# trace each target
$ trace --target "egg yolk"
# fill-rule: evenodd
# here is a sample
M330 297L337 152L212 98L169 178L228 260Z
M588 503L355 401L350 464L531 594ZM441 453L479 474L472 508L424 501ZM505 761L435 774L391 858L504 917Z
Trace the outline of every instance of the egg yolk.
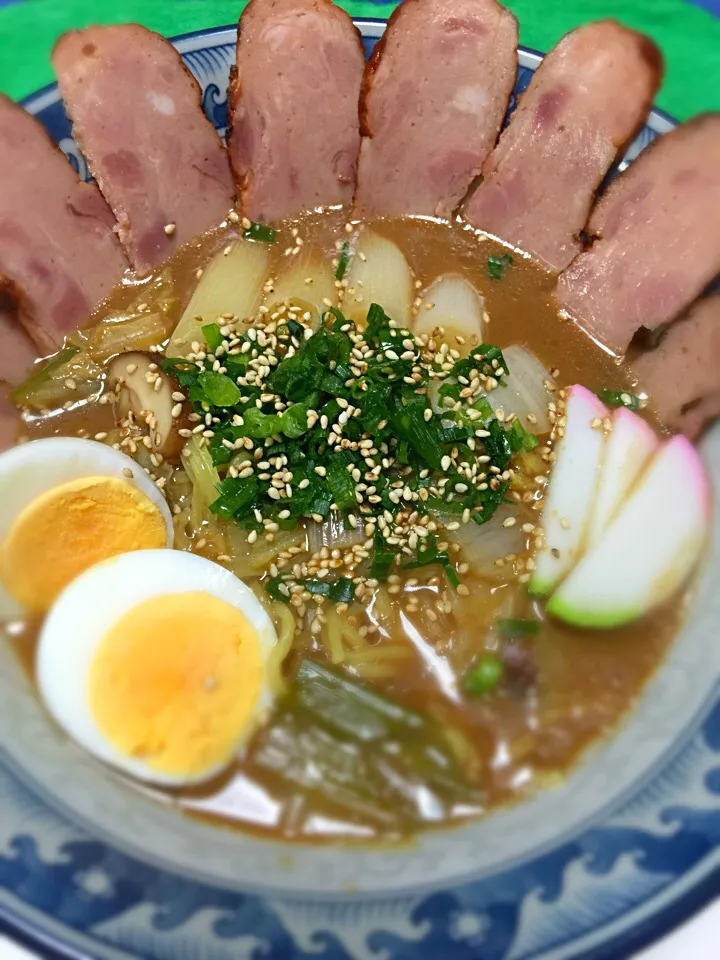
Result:
M162 514L147 496L131 484L118 478L89 477L68 482L48 490L26 506L16 518L0 548L0 576L11 595L31 612L41 613L48 610L63 588L89 567L110 557L133 550L165 547L166 527Z
M227 762L254 717L262 688L262 662L260 641L256 631L242 613L233 606L203 591L154 597L134 607L104 636L91 666L89 681L89 706L101 733L122 753L139 760L154 771L191 778Z

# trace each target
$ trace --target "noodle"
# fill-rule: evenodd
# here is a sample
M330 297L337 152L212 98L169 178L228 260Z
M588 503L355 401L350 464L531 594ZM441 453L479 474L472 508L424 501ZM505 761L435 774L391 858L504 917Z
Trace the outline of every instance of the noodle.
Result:
M267 670L268 681L273 692L278 696L285 692L286 684L282 674L282 666L292 647L295 634L295 618L288 607L280 603L265 604L275 625L278 637L278 641L268 657Z
M326 622L320 635L322 639L323 644L330 659L334 664L343 662L347 656L342 642L343 630L343 624L340 617L335 610L328 610L326 614Z
M378 645L369 647L365 650L352 651L346 654L346 660L349 665L353 665L406 659L412 657L413 651L409 645L389 644L380 644Z
M385 588L379 587L375 594L372 610L375 619L390 631L396 620L389 594Z
M370 646L365 638L360 633L357 627L346 619L340 617L333 610L333 614L340 620L340 626L342 638L346 640L351 647L356 650L368 650Z
M295 636L296 623L295 618L290 608L283 603L271 601L265 591L260 584L254 583L249 586L253 593L272 620L277 634L277 643L272 649L268 658L267 671L268 680L275 695L280 696L285 692L286 683L282 675L282 666L292 648Z

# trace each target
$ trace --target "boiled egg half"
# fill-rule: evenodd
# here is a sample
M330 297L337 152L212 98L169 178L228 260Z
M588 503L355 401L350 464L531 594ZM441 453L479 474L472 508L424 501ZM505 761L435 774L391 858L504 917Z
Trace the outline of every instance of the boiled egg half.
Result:
M0 455L0 618L7 619L26 613L40 614L48 610L61 591L78 575L101 560L129 551L173 546L172 518L164 497L147 474L130 457L102 443L85 439L56 437L36 440L16 447Z
M175 550L148 550L118 556L94 566L73 581L56 602L41 629L36 674L41 695L52 716L79 745L98 758L138 779L168 786L188 785L209 779L227 766L272 707L278 664L273 656L278 639L270 618L252 591L229 571L205 558Z

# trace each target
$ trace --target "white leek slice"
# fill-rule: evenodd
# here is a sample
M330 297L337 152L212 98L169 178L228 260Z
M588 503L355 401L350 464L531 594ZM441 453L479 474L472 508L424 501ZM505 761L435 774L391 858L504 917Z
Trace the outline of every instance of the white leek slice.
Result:
M404 254L396 244L371 230L364 229L360 232L345 276L348 282L342 308L343 314L361 326L365 324L368 309L372 303L377 303L398 326L407 328L410 324L414 287L413 277Z
M549 433L550 423L548 410L549 404L554 398L550 374L542 363L533 353L523 346L511 345L502 350L508 368L503 387L493 391L489 398L494 409L501 408L506 416L513 412L525 429L533 434L542 435Z
M424 295L422 304L412 326L413 333L418 336L426 334L430 337L435 329L442 328L444 341L464 355L483 341L484 313L484 300L472 284L459 275L450 274L442 276L433 282Z
M516 522L509 526L504 525L510 518L517 520L517 506L502 503L487 523L479 525L472 520L453 531L448 531L443 535L461 545L462 559L469 563L474 575L493 580L507 580L508 569L512 569L512 564L503 562L509 556L517 556L524 552L527 542L527 534L522 531L520 524ZM442 519L447 523L459 519L457 515L444 515Z
M232 245L228 253L219 252L205 269L180 320L171 336L165 354L170 358L188 355L194 341L203 342L202 326L216 321L225 313L229 313L240 319L254 315L259 307L269 266L270 254L267 244L238 238Z
M330 261L318 252L307 247L303 247L300 254L284 258L284 263L278 270L278 275L273 285L273 290L265 296L264 304L272 315L281 305L299 307L303 314L310 312L312 318L303 320L304 324L317 328L321 316L328 308L327 300L337 306L337 289L335 285L334 270Z

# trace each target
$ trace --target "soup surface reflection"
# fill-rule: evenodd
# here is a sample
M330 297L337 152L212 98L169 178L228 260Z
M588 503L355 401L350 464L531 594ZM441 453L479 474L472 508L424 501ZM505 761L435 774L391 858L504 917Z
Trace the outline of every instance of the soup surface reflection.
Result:
M122 285L73 342L81 348L55 378L28 399L24 432L31 438L55 435L98 437L132 454L162 483L175 518L176 546L220 562L252 586L267 608L288 651L283 667L287 690L266 725L257 730L242 757L225 774L198 788L152 792L192 815L286 839L400 839L420 829L472 818L558 780L593 741L613 730L660 661L678 625L677 603L634 625L607 633L572 629L546 618L526 587L551 455L546 431L535 448L521 453L505 496L514 513L512 526L493 525L501 554L493 557L485 526L470 523L464 536L440 522L436 529L437 552L448 556L460 585L452 583L440 562L408 568L396 562L385 580L366 576L368 557L346 523L310 523L256 537L196 505L184 461L151 457L143 443L124 434L106 386L107 364L115 354L165 344L180 318L204 268L234 242L242 225L230 222L176 254L156 276ZM404 218L363 224L363 229L395 243L405 256L415 284L411 328L432 308L425 291L440 275L464 277L484 299L482 342L504 348L515 344L530 350L551 374L557 389L579 382L592 389L633 390L624 368L560 314L550 295L554 279L530 261L456 223ZM350 261L343 283L330 278L329 295L317 303L317 261L342 274L343 243L356 244L358 225L347 231L340 213L325 213L280 225L275 243L264 245L268 261L262 296L268 310L254 314L262 324L296 304L293 316L310 324L332 303L348 314L363 304L363 280ZM265 588L300 566L301 578L343 566L343 550L357 546L353 576L365 570L366 581L350 600L305 593L293 604ZM14 643L31 673L37 628L29 622ZM481 658L488 658L487 690L470 690L465 680ZM471 344L445 330L434 338L463 353Z

